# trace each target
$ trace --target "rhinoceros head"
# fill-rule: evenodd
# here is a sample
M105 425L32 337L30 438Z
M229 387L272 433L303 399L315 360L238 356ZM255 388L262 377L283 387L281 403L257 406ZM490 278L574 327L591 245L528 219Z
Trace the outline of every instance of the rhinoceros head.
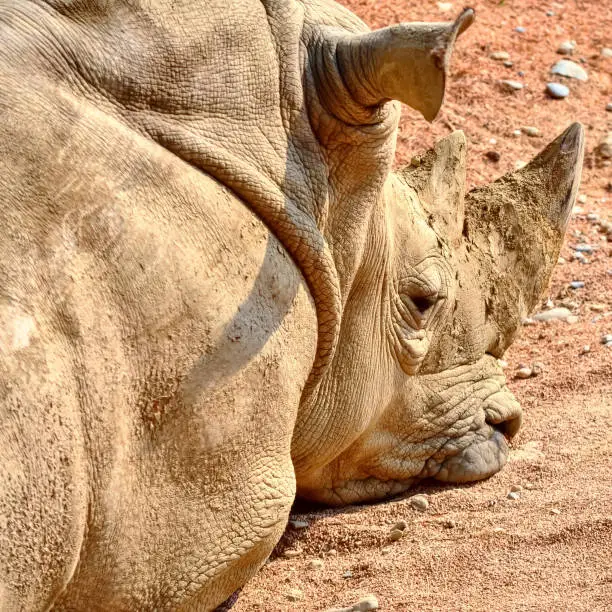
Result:
M300 409L292 453L301 495L328 503L348 503L398 494L423 477L460 483L485 478L503 467L508 453L507 439L514 437L521 424L521 407L508 389L498 360L513 340L523 318L533 309L548 283L560 249L581 174L583 142L582 127L575 123L524 168L465 195L466 141L462 132L455 132L399 172L387 172L375 204L360 221L367 231L357 232L354 209L340 206L328 225L336 228L328 239L339 271L343 310L335 350L323 373L306 389ZM333 52L315 54L313 82L319 78L317 103L329 112L317 115L322 142L338 141L339 124L352 141L340 150L362 172L363 182L372 187L367 161L379 169L388 164L389 134L395 135L394 99L412 105L431 121L442 104L448 59L453 41L473 20L469 8L452 24L407 24L352 36L329 34L319 47L332 46ZM348 199L368 186L346 187L354 171L339 190Z

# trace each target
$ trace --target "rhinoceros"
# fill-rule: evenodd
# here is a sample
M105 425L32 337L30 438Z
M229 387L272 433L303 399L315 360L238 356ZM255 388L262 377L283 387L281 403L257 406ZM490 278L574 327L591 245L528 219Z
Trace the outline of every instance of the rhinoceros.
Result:
M0 0L0 288L0 609L5 610L211 610L228 598L262 565L281 536L295 495L337 506L401 494L423 477L457 483L485 478L502 468L521 419L521 408L508 389L498 361L545 290L558 255L581 173L584 131L574 123L526 167L466 194L466 137L455 131L403 169L392 171L401 103L407 104L432 121L442 105L452 45L474 18L468 8L452 23L403 23L373 32L347 10L328 0Z

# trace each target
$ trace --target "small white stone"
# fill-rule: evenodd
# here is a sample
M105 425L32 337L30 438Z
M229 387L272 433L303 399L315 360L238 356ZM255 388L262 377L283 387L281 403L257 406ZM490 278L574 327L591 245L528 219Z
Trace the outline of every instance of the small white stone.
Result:
M283 552L283 556L287 558L295 558L301 555L303 550L299 549L288 549Z
M309 523L307 521L299 520L290 520L289 523L292 528L297 530L304 529L308 527L309 527Z
M585 204L587 201L587 196L584 194L580 194L577 199L578 202L582 204Z
M308 567L311 569L315 570L319 570L323 568L324 564L322 560L318 559L314 559L309 562Z
M551 515L552 514L557 515L561 514L561 511L559 509L555 508L554 508L550 510Z
M520 499L520 494L521 493L512 491L507 494L507 498L511 500L516 500Z
M524 132L527 136L534 137L539 135L539 131L538 128L531 126L526 126L522 128L523 134Z
M291 589L286 595L287 599L290 601L294 602L299 601L303 599L304 595L302 591L298 589Z
M452 10L453 6L453 4L449 2L437 2L437 6L440 11L443 12L448 12Z
M581 354L586 354L591 352L591 348L590 345L584 345L581 350Z
M490 58L498 61L502 61L509 60L510 56L508 52L502 51L497 51L490 54Z
M499 366L503 369L507 368L509 364L508 363L508 362L502 359L497 359L497 362Z
M516 137L520 137L522 133L520 129L519 129L512 131L512 135Z
M527 164L528 163L522 160L517 160L515 163L515 168L516 170L520 170L526 166Z
M528 367L523 367L518 369L515 376L520 379L526 379L530 378L533 374L532 369Z
M409 498L409 503L413 508L422 512L426 511L429 506L429 502L427 498L423 495L415 495Z

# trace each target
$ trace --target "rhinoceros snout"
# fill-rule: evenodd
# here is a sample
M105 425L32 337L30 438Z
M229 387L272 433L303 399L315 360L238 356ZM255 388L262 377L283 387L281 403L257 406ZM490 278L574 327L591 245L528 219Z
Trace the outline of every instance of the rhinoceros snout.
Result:
M487 417L486 422L495 429L502 433L510 441L518 432L522 423L522 414L520 413L515 416L507 418L501 421L496 421Z
M504 435L509 440L513 438L518 432L522 423L522 410L520 404L506 387L488 398L484 409L485 413L485 420L487 424Z

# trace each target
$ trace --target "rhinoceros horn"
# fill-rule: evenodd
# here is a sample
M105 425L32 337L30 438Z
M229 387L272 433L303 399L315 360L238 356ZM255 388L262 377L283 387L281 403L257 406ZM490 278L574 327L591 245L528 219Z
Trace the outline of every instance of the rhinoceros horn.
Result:
M522 169L505 175L493 183L470 191L465 197L465 219L463 231L466 240L493 264L504 280L504 299L519 300L527 311L533 309L548 283L553 267L556 263L579 186L582 168L584 145L583 127L575 122L527 165Z
M474 11L468 8L464 10L455 22L441 23L403 23L368 33L354 35L338 40L336 46L336 58L347 88L355 100L366 107L375 106L392 99L400 101L421 112L429 122L436 117L443 102L447 71L454 41L474 20Z

